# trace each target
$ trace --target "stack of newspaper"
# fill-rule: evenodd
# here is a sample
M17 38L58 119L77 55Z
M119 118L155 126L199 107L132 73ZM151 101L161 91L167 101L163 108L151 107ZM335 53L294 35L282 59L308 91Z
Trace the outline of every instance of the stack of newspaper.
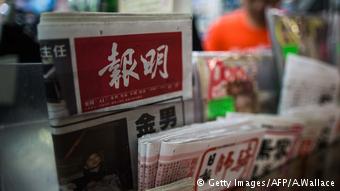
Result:
M139 190L144 190L164 185L186 178L190 177L194 178L195 182L200 178L206 183L211 179L220 180L249 179L252 173L256 157L261 144L262 137L264 134L264 130L253 125L250 120L246 119L234 120L223 119L217 121L191 125L182 128L169 130L155 134L147 135L139 139L138 148L138 186ZM208 184L198 187L195 184L195 190L208 190L212 188Z
M62 190L129 190L137 187L137 139L143 135L182 126L193 123L192 79L191 48L191 16L182 14L124 14L102 13L46 13L42 15L38 29L40 44L41 58L43 63L48 109L52 133L59 183Z
M266 130L259 153L256 160L255 167L253 173L253 177L258 177L266 174L285 163L289 160L297 156L300 144L300 140L304 127L304 121L297 118L284 116L270 115L261 114L255 115L256 114L233 113L227 114L227 118L233 119L242 118L247 118L252 120L254 124L258 125Z
M338 130L337 125L339 118L339 111L336 105L332 104L322 105L324 106L317 105L313 105L293 108L283 114L286 116L295 117L300 119L300 120L304 121L305 127L301 137L299 153L301 155L305 155L310 153L316 149L324 147L331 143L336 139Z

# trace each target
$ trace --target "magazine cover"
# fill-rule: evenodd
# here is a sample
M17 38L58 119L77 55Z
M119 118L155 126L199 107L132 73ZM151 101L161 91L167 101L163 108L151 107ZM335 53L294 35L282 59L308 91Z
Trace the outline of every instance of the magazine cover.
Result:
M192 83L191 44L191 19L190 15L174 14L121 14L99 13L44 13L38 27L38 36L40 43L41 58L45 69L44 77L46 81L49 111L52 118L99 111L110 111L130 108L154 103L172 98L181 97L185 100L192 98Z
M69 119L59 120L59 122L52 121L57 126L53 126L52 133L59 182L63 190L83 190L90 189L94 190L98 189L115 190L124 190L136 188L137 182L137 145L137 139L147 134L183 126L187 124L193 123L193 102L169 100L170 103L157 104L132 110L112 113L89 114Z
M262 48L240 52L231 51L221 52L193 52L193 59L195 75L194 76L200 88L194 95L195 99L200 101L196 105L200 106L203 111L203 121L214 119L217 117L224 116L226 112L247 112L276 113L279 99L279 93L280 86L278 76L278 72L272 56L271 50Z
M288 54L292 53L309 57L321 60L326 62L330 62L330 51L328 47L329 32L330 28L327 18L320 15L313 15L289 14L277 9L270 9L267 13L267 19L268 21L274 55L281 77L283 74L284 65Z
M203 109L205 113L205 120L212 120L219 116L224 116L226 112L240 111L241 112L254 112L258 111L258 101L256 77L258 72L255 58L236 53L228 52L221 53L213 52L195 52L193 56L197 66L200 82L203 105Z

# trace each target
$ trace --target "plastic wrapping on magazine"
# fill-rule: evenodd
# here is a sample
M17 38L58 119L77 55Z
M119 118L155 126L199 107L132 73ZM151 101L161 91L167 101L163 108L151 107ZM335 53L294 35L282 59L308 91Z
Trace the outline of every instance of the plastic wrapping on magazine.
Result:
M275 113L278 99L279 89L278 91L279 83L275 76L276 72L271 53L266 49L260 49L247 52L193 52L193 61L198 71L198 78L200 83L201 99L201 103L204 117L204 121L216 119L215 117L224 116L226 112L240 111L247 112L264 112Z
M269 9L266 15L270 31L270 35L272 40L272 47L277 68L281 77L283 74L285 62L288 54L297 54L321 60L330 63L331 59L331 51L328 46L329 44L330 24L328 18L321 15L309 15L298 13L293 14L276 9Z

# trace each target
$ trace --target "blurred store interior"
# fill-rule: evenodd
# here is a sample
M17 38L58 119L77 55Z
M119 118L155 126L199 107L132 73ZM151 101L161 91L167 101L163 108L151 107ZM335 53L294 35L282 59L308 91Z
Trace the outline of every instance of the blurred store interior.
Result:
M192 46L194 51L206 51L205 40L208 36L210 27L221 17L241 8L245 0L147 0L140 1L132 0L0 0L0 191L54 191L59 190L55 163L54 148L48 120L48 109L46 105L46 98L42 64L37 27L40 21L41 14L48 12L104 12L127 13L185 13L193 16ZM317 178L325 180L335 180L336 188L318 189L323 190L340 190L340 147L339 140L328 146L314 151L309 155L295 159L259 178L261 180L277 178ZM317 52L318 56L310 56L328 63L333 67L340 68L339 33L340 29L339 22L335 23L333 16L340 14L340 0L287 0L273 1L277 3L276 7L288 14L299 15L315 15L329 19L327 32L314 31L318 36L327 36L327 42L316 47L328 46ZM280 87L283 87L281 77L282 73L282 65L276 69L278 63L273 42L273 36L270 36L268 51L275 56L271 59L275 72L258 76L260 88L276 88L274 93L269 91L261 94L261 99L265 99L271 96L275 95L274 101L266 103L269 108L265 113L278 114L278 104L280 97ZM269 71L271 66L264 65L259 73ZM269 84L269 77L279 81L274 85ZM286 51L292 52L296 51L286 47L283 52L286 57ZM201 116L198 122L204 122L208 119ZM277 187L270 190L287 190L287 188L281 188ZM314 47L307 44L304 48L310 50ZM268 36L271 30L267 23ZM263 0L263 2L271 2L272 0ZM262 2L262 0L254 0L254 2ZM306 50L302 55L307 56ZM237 188L243 190L247 188ZM337 100L339 106L339 98Z

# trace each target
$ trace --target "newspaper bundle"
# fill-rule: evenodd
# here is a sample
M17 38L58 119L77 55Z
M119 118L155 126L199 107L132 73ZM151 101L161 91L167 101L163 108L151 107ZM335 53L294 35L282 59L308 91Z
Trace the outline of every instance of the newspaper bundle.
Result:
M279 83L278 81L276 68L273 62L271 52L266 49L258 49L247 52L194 52L193 57L193 61L197 70L200 87L201 97L203 104L202 108L205 113L204 120L210 119L208 120L214 119L219 116L224 116L226 112L231 112L235 111L240 112L257 112L274 113L277 109Z
M286 112L284 115L298 118L304 121L305 127L302 134L299 151L299 155L306 155L319 148L323 148L334 141L333 135L336 135L337 128L338 112L337 106L333 104L328 104L323 106L317 105L313 105L301 107L293 108Z
M38 35L46 89L48 111L52 132L59 183L62 190L127 190L137 187L137 139L143 135L182 126L193 123L194 115L192 96L191 31L191 16L183 14L125 14L103 13L44 13L41 18L38 28Z
M295 107L299 107L313 105L323 105L329 103L336 103L338 98L339 89L340 83L340 79L339 74L337 68L333 66L327 65L321 61L301 56L290 54L287 59L283 81L280 103L280 113L285 113L286 111Z
M230 113L227 117L232 119L246 117L250 119L257 125L265 129L266 130L259 153L257 157L253 173L253 177L259 177L263 175L267 174L274 169L282 165L291 159L297 156L300 145L300 140L304 127L304 122L296 118L290 117L270 115L258 114L259 115L252 114L234 113Z
M38 34L41 56L44 67L48 104L51 118L56 118L84 113L125 109L155 103L174 98L181 97L185 100L192 98L191 29L191 16L182 14L125 14L103 13L43 13L38 28Z
M144 190L165 185L186 178L193 177L196 183L199 178L206 182L210 179L221 180L250 179L254 164L260 146L264 130L251 124L249 120L225 120L196 124L178 129L174 129L156 134L147 135L139 140L138 148L139 166L139 190ZM207 183L200 187L195 184L194 190L209 190L213 189Z

